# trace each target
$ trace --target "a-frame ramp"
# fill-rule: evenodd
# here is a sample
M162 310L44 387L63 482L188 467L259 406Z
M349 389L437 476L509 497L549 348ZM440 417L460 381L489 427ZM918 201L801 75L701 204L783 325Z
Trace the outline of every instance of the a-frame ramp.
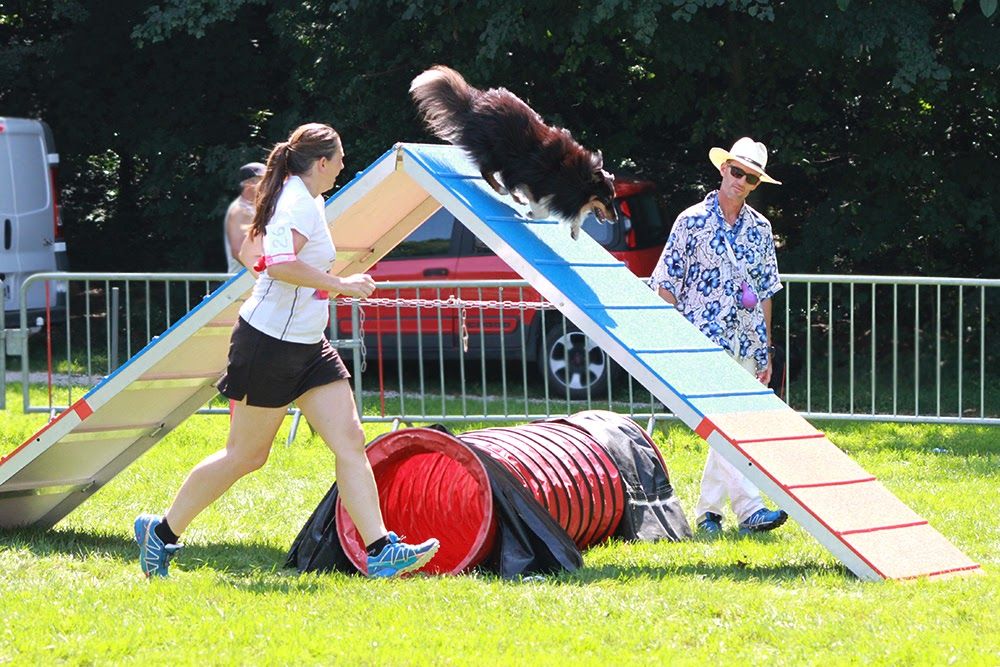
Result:
M54 420L8 454L0 456L0 527L28 526L51 527L218 393L215 386L226 366L230 334L240 308L254 282L246 271L234 276ZM349 203L350 218L365 223L353 226L341 224L331 229L338 252L333 272L342 275L366 271L441 206L403 172L394 173L395 152L391 150L333 198ZM373 175L383 188L365 190ZM384 188L391 190L391 197L386 197Z
M798 415L756 381L586 234L573 243L566 228L551 221L527 221L525 211L494 195L461 151L450 146L401 145L389 150L327 203L327 215L338 251L335 273L342 275L365 271L443 205L684 421L756 483L850 569L862 579L932 577L979 571L976 565ZM0 526L54 524L209 399L224 367L229 330L251 281L240 273L45 428L0 460Z
M244 295L253 284L246 272L234 276L60 415L10 453L0 458L0 527L30 525L51 527L218 393L214 386L225 367L230 332Z
M387 154L328 203L327 216L334 229L367 225L373 217L356 202L374 192L382 193L375 201L411 196L415 185L430 197L419 213L423 216L439 202L723 456L739 468L855 574L867 580L941 576L980 570L978 566L824 436L738 365L589 236L571 241L568 228L555 222L527 220L526 210L493 193L461 150L454 147L404 144Z

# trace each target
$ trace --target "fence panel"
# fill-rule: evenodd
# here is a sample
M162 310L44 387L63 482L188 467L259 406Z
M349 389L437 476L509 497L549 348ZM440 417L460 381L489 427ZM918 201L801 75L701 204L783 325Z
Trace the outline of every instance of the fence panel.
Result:
M352 369L362 420L388 422L524 421L595 408L629 414L638 420L668 418L662 405L523 281L473 281L381 282L374 299L332 302L330 335ZM781 277L785 286L773 302L772 339L779 349L776 367L785 369L772 384L794 408L810 418L1000 424L1000 352L996 336L990 334L1000 312L1000 280L794 274ZM32 276L24 285L39 281L64 282L68 296L60 311L51 313L54 324L30 334L22 307L20 333L7 339L20 341L25 411L60 411L169 326L229 277L224 274L99 274L55 273ZM46 404L32 405L30 383L47 388ZM204 411L225 412L222 402Z
M23 407L25 412L57 412L64 409L183 316L228 278L227 274L205 273L173 274L148 273L39 273L25 280L21 290L20 326L23 342L20 348ZM47 308L44 326L29 327L23 295L36 283L43 283L49 288L60 282L67 296L60 305L52 304ZM31 384L44 384L47 390L47 400L45 405L32 404ZM58 289L47 289L46 294L56 294Z
M1000 280L825 275L789 275L782 278L786 288L775 298L775 339L784 346L788 370L787 402L808 417L891 420L895 421L1000 423L1000 373L997 369L1000 341L991 333L1000 313Z

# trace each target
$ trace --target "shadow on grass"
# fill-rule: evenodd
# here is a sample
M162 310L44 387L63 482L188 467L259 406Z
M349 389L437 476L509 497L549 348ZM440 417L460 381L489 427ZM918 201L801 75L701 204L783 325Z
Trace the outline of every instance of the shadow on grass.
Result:
M326 578L356 577L337 573L321 574L300 574L297 570L284 568L286 551L261 542L227 542L187 546L173 566L179 572L207 569L217 573L227 586L253 592L306 592L324 589ZM756 564L738 561L734 563L689 563L674 565L609 565L587 566L573 573L561 572L534 578L501 580L496 574L477 572L474 576L514 585L530 585L540 580L550 584L584 586L604 580L658 580L670 577L689 577L738 581L798 581L819 575L833 574L852 580L852 575L842 566L818 563ZM39 558L68 555L76 558L112 560L128 566L138 559L135 541L125 536L67 530L45 530L26 528L0 530L0 549L26 549Z
M648 566L607 565L582 568L574 573L562 575L553 579L562 584L575 585L586 585L602 580L635 580L639 579L658 580L673 577L698 578L706 580L707 585L713 580L723 580L747 582L782 582L801 581L818 575L833 574L848 580L854 580L853 576L844 566L815 563L775 564L762 565L738 562L722 564L702 563L689 563L680 565Z
M30 528L0 530L0 548L11 549L25 549L41 558L56 555L69 555L81 558L109 559L125 563L138 560L137 544L128 536L83 532L75 530L46 530ZM179 570L189 570L201 567L236 573L256 573L262 571L272 571L283 567L286 551L278 549L271 545L258 542L225 542L202 545L187 545L181 554Z

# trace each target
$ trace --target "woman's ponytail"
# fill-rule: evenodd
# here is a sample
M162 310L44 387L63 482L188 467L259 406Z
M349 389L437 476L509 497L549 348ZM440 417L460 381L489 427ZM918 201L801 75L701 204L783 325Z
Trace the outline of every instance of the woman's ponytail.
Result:
M266 225L274 212L280 192L287 177L287 156L289 148L289 142L280 142L272 150L267 159L267 168L264 176L258 187L255 204L255 213L248 236L254 237L263 236Z
M263 236L268 222L274 213L279 196L288 176L306 173L321 156L331 159L335 153L342 150L340 137L331 126L311 122L295 129L287 141L276 144L267 158L266 171L257 191L255 213L249 233L250 238Z

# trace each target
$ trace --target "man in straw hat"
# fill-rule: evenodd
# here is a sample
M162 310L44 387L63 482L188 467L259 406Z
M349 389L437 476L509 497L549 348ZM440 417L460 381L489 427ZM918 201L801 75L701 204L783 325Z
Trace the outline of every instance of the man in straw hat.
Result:
M709 159L721 175L721 186L677 217L649 285L705 334L766 385L771 375L770 347L771 299L781 288L770 221L744 201L763 182L781 184L766 173L767 153L765 145L743 136L728 150L716 147L709 152ZM785 523L786 512L767 509L756 486L720 455L710 448L703 474L696 518L699 529L714 536L722 532L722 513L727 497L737 518L741 534L771 530Z

